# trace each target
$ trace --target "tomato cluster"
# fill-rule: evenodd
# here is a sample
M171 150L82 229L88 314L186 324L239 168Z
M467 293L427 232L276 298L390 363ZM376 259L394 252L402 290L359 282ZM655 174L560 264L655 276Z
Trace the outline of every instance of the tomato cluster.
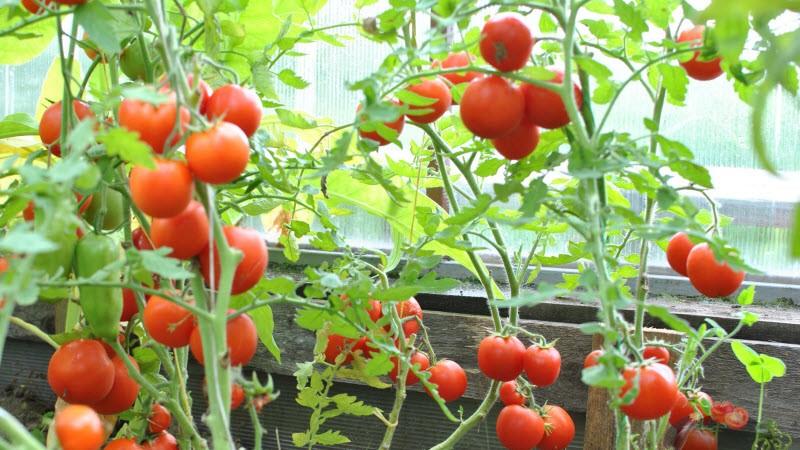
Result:
M695 289L704 295L712 298L731 296L741 285L745 276L744 271L736 271L725 262L720 263L707 243L703 243L695 245L684 232L678 232L670 239L666 251L668 263L672 269L682 275L687 276Z

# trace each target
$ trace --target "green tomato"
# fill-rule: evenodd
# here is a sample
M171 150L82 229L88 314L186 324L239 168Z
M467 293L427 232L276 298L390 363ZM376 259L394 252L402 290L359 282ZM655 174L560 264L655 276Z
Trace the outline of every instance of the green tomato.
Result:
M145 80L147 76L143 51L138 38L132 40L128 46L123 51L120 57L120 68L125 75L132 80ZM161 72L158 54L153 45L153 40L145 37L145 42L151 67L154 72L154 76L158 76Z
M105 230L112 230L117 228L124 222L124 216L123 195L117 191L107 187L103 187L93 195L92 200L89 206L85 211L83 215L86 220L94 226L99 225ZM102 218L102 222L98 223L100 216L103 201L105 201L105 212Z

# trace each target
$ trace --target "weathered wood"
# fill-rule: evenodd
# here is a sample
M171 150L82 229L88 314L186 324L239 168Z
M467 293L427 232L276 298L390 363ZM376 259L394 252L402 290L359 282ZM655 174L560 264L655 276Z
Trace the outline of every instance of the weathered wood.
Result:
M608 413L608 406L609 396L607 390L598 388L589 388L588 393L586 407L586 420L585 431L584 450L606 450L614 448L615 429L614 416ZM599 349L602 347L603 340L601 335L595 335L592 339L592 350Z

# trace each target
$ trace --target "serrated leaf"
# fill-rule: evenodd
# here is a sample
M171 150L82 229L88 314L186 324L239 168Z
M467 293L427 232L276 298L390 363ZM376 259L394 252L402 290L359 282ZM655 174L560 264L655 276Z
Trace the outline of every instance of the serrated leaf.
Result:
M300 113L281 108L276 108L275 112L281 122L285 125L293 128L304 129L311 129L318 126L316 122L312 119L308 119L302 115Z
M475 170L475 174L481 177L487 177L495 175L500 168L506 164L506 160L502 159L497 159L493 158L482 161Z
M737 298L737 302L739 305L746 306L752 304L754 300L755 290L755 285L751 285L740 292Z
M102 2L95 1L82 4L77 7L74 16L79 25L84 29L93 43L97 45L102 52L108 54L119 54L121 50L119 39L114 28L116 21L115 17Z
M316 435L314 440L317 444L330 446L344 444L351 442L349 438L341 434L341 432L337 430L328 430L323 433Z
M514 297L507 300L493 300L492 303L499 308L524 307L532 307L541 303L558 297L567 295L571 292L566 289L559 288L548 283L542 283L536 287L536 291L521 293L518 297Z
M123 160L137 166L142 166L151 169L155 169L155 163L150 146L139 139L138 133L129 131L123 128L113 128L97 137L98 142L104 144L109 155L114 156L118 156Z
M188 279L192 278L193 274L182 267L181 261L167 256L172 250L166 248L150 251L139 251L138 253L141 258L143 266L149 271L164 278L173 279Z
M282 70L278 74L278 79L282 81L286 85L296 89L304 89L309 86L310 83L302 78L296 74L293 70L287 68Z
M13 228L4 236L0 240L0 250L14 254L37 254L50 252L55 250L59 247L55 243L49 240L42 235L26 229L22 226L18 226Z
M690 336L696 336L695 330L691 327L687 321L674 315L668 311L668 309L664 307L655 305L647 305L646 308L648 314L660 320L672 329L676 331L684 333Z

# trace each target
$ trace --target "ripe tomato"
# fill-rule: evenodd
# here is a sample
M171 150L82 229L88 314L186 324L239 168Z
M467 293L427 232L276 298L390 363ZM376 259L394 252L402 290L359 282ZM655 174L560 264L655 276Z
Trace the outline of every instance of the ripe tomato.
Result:
M410 363L412 366L416 366L419 371L424 371L429 368L430 362L426 353L414 351L410 358ZM419 379L415 373L409 368L406 378L406 386L410 386L419 382ZM393 369L390 371L389 376L393 382L397 382L398 369L398 362L397 358L392 358Z
M538 413L523 406L517 405L510 405L503 408L498 416L496 424L496 433L499 440L506 449L513 450L529 450L534 448L542 440L545 431L544 422Z
M251 318L246 314L241 314L227 321L226 330L226 339L229 359L232 366L239 366L247 364L253 357L256 351L258 339L257 332L255 325ZM190 349L195 358L200 364L204 364L204 356L201 335L199 327L195 327L191 335L190 342ZM233 310L229 310L228 313L234 312Z
M718 446L716 434L712 430L698 428L694 425L688 425L676 436L675 443L675 450L717 450Z
M749 414L747 410L743 408L739 407L735 407L732 412L725 415L725 419L724 424L729 428L734 430L738 430L744 428L747 424L749 420Z
M40 121L39 128L39 135L42 142L45 146L48 146L52 154L59 157L61 156L61 150L58 142L60 138L62 119L62 104L61 101L54 103L45 110ZM79 100L73 100L73 110L78 121L92 119L95 117L88 104Z
M485 337L479 344L477 357L480 370L486 376L491 379L502 381L510 381L515 379L523 370L523 356L525 353L525 348L521 341L514 336L509 336L503 337L494 335Z
M197 255L208 245L209 237L209 224L205 209L200 202L192 200L182 213L168 218L154 218L151 225L151 232L152 242L155 248L168 247L173 248L170 257L187 260Z
M268 252L264 239L254 230L231 226L225 226L223 232L229 246L240 251L243 255L235 270L231 293L237 295L247 291L258 283L263 277L268 264ZM201 265L201 269L206 283L210 285L210 268L209 251L206 249L200 253L199 257ZM214 255L214 261L215 289L218 285L221 269L220 269L218 253L215 246Z
M494 16L485 23L482 29L480 41L480 53L486 61L498 70L505 72L518 70L524 67L528 61L535 41L528 26L523 21L523 17L515 13L502 13Z
M105 450L143 450L142 447L137 444L136 440L132 439L121 439L116 439L108 443L104 449Z
M114 365L99 340L79 339L63 345L52 355L48 367L48 381L54 393L69 403L91 404L100 401L109 393L113 386L115 373Z
M99 413L108 415L113 414L118 414L131 408L135 402L139 392L140 388L139 384L130 376L124 362L117 355L111 359L114 366L115 373L113 386L108 394L101 401L91 404L92 408ZM128 356L130 360L136 368L138 373L138 364L132 357Z
M407 300L397 303L396 308L400 319L403 320L403 328L404 336L409 336L418 332L421 326L420 324L423 318L423 312L421 307L415 298L412 297ZM415 315L416 319L410 319L406 320L406 318L411 318Z
M684 276L687 276L687 271L686 264L689 253L694 246L686 233L678 232L669 240L666 251L667 260L671 268L676 272Z
M142 446L143 450L177 450L179 449L177 441L175 437L166 431L162 431L159 435L147 443Z
M93 195L89 195L86 201L81 204L83 197L80 193L75 192L74 194L79 205L78 212L80 214L84 213L91 204L93 199ZM23 211L23 216L24 220L30 222L35 220L35 205L33 201L29 201L26 207Z
M369 139L378 143L379 146L383 146L389 144L391 141L383 137L376 129L371 129L373 127L359 126L359 136L364 139ZM405 119L405 115L401 114L393 121L384 123L381 125L395 131L396 135L395 139L399 138L400 133L401 134L404 127ZM394 100L392 102L396 105L400 106L402 104L398 101ZM357 111L361 110L363 106L359 105ZM365 120L364 118L360 117L359 120Z
M156 167L152 170L142 166L136 166L132 169L129 182L133 203L143 212L156 218L168 218L176 216L185 210L192 199L193 185L193 180L189 169L185 163L179 161L157 158L155 161Z
M182 347L189 344L190 338L195 325L192 313L181 306L171 302L161 297L155 295L150 298L145 307L142 318L143 324L148 334L156 341L169 347L175 348Z
M382 303L377 300L370 300L369 305L368 314L373 322L377 322L379 320L383 317L382 307ZM421 314L421 308L420 311Z
M447 112L452 104L452 96L449 88L445 82L438 78L424 80L415 84L410 85L407 90L423 97L437 100L433 104L422 106L409 105L409 111L407 114L409 119L417 123L427 124L435 121ZM423 114L419 113L422 111L431 111Z
M679 392L674 372L668 366L658 363L638 368L639 378L639 391L632 403L620 407L627 416L637 420L649 420L658 418L670 412ZM626 383L623 387L620 396L624 396L632 387L633 381L636 375L637 369L631 368L626 368L623 373Z
M55 428L56 434L63 450L99 450L104 440L104 434L103 425L100 418L96 412L89 407L84 405L69 405L55 414Z
M591 352L585 357L583 367L584 369L595 366L599 363L599 359L603 354L603 350L598 349Z
M527 377L533 384L539 387L545 387L554 383L557 379L560 373L561 365L561 357L559 351L554 347L544 348L534 345L526 349L523 357L524 367Z
M704 392L700 392L690 401L683 392L679 392L675 402L670 412L669 422L674 427L679 429L690 420L695 421L699 421L707 416L702 410L700 404L702 400L706 400L709 404L713 404L713 401L709 395Z
M430 368L430 375L429 382L436 386L440 397L446 402L454 401L462 397L466 390L467 384L467 377L463 368L458 364L451 360L441 360ZM426 389L429 395L432 393Z
M161 154L167 145L175 145L180 139L190 120L190 113L188 109L180 108L180 127L168 144L167 141L176 126L177 107L174 98L159 105L155 105L142 101L130 99L124 99L121 104L119 110L119 122L121 126L139 135L139 139L149 145L155 153Z
M263 111L261 102L257 94L253 91L234 84L228 84L217 89L212 95L208 102L206 114L210 119L215 119L220 118L225 121L238 126L248 137L253 135L259 127Z
M717 57L709 60L701 60L701 55L698 50L689 61L679 63L686 71L688 76L694 79L704 81L714 79L722 75L723 71L721 67L721 58ZM703 34L706 27L699 25L681 32L676 42L691 42L691 47L701 47L703 44Z
M21 0L21 5L32 14L38 14L44 11L44 9L41 5L42 3L47 6L51 4L53 0Z
M198 132L190 135L186 143L186 158L190 169L195 177L204 182L212 184L222 184L230 182L239 177L246 167L250 154L250 149L247 137L241 129L235 125L227 122L221 122L207 130Z
M520 160L531 154L535 149L539 142L539 129L535 125L528 123L525 119L513 130L507 134L498 138L492 140L493 145L501 155L510 160Z
M740 286L745 276L745 272L733 270L727 263L718 263L711 248L705 242L697 245L691 250L687 259L687 271L690 282L699 292L711 298L728 296L734 293Z
M525 96L521 90L499 76L490 76L475 80L468 85L461 99L460 116L465 126L475 135L483 138L492 139L499 138L512 131L520 124L524 116L525 108Z
M653 346L646 346L643 351L643 359L654 359L658 362L662 364L668 365L670 361L670 354L668 349L663 347Z
M82 40L81 44L84 52L89 59L92 60L96 59L99 55L98 51L98 47L89 37L88 33L84 32L82 36ZM106 63L107 59L104 54L100 61L102 63Z
M166 430L170 427L172 421L170 412L163 405L154 402L151 407L151 413L148 419L148 430L152 433L159 433Z
M575 426L573 420L566 410L558 406L548 404L544 406L544 413L545 435L539 443L536 448L540 450L563 450L567 448L574 438L575 432Z
M525 401L525 397L517 390L517 384L515 380L511 380L513 381L508 381L501 384L499 392L499 396L502 402L505 406L514 405L524 405Z
M451 69L469 66L471 62L468 52L463 51L448 54L446 58L441 61L437 60L432 63L432 68ZM478 72L456 72L454 73L448 73L439 75L454 85L470 82L471 81L482 76L482 74Z
M527 119L532 123L543 128L552 129L563 127L570 123L570 119L560 94L541 87L525 83L521 88L525 97L525 110ZM582 91L576 83L573 88L578 109L582 108L583 98ZM553 71L556 75L549 81L560 85L563 81L563 72L559 71Z
M138 227L132 231L132 243L135 248L139 250L153 250L152 242L145 232L141 227Z
M238 384L234 383L231 388L231 409L233 410L237 409L241 406L245 399L245 393L242 387Z
M136 301L135 294L131 289L124 288L122 292L122 298L123 306L122 311L120 317L120 321L125 322L129 321L135 314L139 312L138 305Z

